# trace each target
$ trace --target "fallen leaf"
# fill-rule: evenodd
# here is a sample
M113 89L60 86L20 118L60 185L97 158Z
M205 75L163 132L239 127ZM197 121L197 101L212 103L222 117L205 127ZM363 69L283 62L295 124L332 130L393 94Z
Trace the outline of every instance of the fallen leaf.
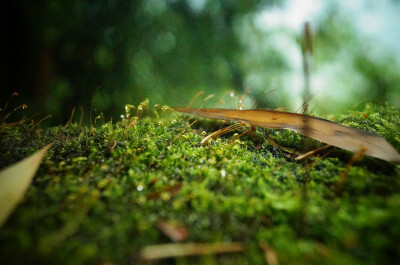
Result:
M174 242L180 242L186 240L188 236L188 232L187 229L177 224L176 224L169 222L163 221L161 221L157 223L157 227L170 239Z
M253 126L257 126L267 128L271 128L288 129L325 143L356 153L361 149L365 149L365 155L367 155L391 162L400 163L400 155L385 139L375 134L339 124L331 121L311 116L294 113L277 111L263 110L243 110L221 109L196 109L192 108L176 107L174 111L189 113L207 118L228 120L247 123Z
M274 248L272 247L267 243L262 241L262 242L259 243L260 248L264 251L265 260L267 264L268 265L279 265L278 256Z
M177 243L145 246L141 252L141 258L146 261L153 260L175 257L191 256L200 255L215 254L236 252L240 252L244 251L244 245L240 242L220 242L216 243Z
M41 149L30 156L4 169L0 173L0 206L1 204L0 213L0 227L2 226L22 199L26 191L30 185L33 178L36 173L39 166L46 152L51 146L53 144L48 144Z

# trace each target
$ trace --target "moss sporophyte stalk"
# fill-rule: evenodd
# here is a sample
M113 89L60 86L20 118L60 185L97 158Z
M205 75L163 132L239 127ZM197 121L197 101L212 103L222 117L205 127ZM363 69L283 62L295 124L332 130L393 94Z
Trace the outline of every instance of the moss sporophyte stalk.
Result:
M90 128L73 121L66 126L43 128L25 121L10 127L6 122L0 126L0 168L4 168L30 155L48 143L53 142L23 200L0 230L0 263L75 264L139 263L141 257L154 258L151 246L162 246L180 240L181 250L188 251L189 246L201 248L196 256L147 262L152 264L262 264L275 260L282 264L391 264L400 258L400 213L400 166L368 156L362 157L346 168L354 153L333 146L300 160L294 160L298 155L322 147L322 143L288 130L260 128L236 138L250 127L236 126L236 130L218 136L204 144L200 144L204 137L234 123L193 117L175 112L167 106L149 106L148 102L142 104L140 110L128 105L123 119L118 122L93 122L93 135ZM343 124L382 136L399 152L400 110L392 107L367 104L363 111L334 116L336 121L343 120ZM339 195L336 188L346 170L346 175Z

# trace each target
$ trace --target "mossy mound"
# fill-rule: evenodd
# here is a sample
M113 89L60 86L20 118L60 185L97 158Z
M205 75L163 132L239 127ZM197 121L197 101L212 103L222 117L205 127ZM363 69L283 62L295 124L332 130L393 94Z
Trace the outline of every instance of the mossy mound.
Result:
M107 123L94 129L94 136L89 128L73 123L65 127L50 128L42 130L33 125L8 126L4 123L0 128L0 168L20 160L48 143L53 143L24 199L0 231L0 263L61 264L118 264L135 263L142 248L148 245L170 243L170 239L160 231L157 225L162 220L186 228L188 236L185 242L220 242L241 241L246 248L240 253L163 260L152 264L266 264L266 254L271 265L276 259L282 264L390 264L400 260L400 166L366 156L355 163L348 171L340 193L336 189L352 153L334 148L300 161L295 161L295 155L269 143L267 139L272 139L279 145L302 152L305 145L314 149L322 144L289 131L261 129L230 143L235 136L228 134L202 146L198 145L206 133L210 133L224 125L219 121L200 119L189 129L187 125L187 117L164 108L139 119L131 128L127 119L115 124ZM366 105L364 112L335 117L335 121L344 119L344 124L381 134L400 151L400 110L385 106Z

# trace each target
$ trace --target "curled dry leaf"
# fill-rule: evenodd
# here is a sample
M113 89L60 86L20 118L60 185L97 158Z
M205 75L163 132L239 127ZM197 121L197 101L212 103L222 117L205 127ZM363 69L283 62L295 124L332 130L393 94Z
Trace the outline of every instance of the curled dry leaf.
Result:
M375 134L346 126L330 121L315 117L295 113L265 110L243 110L221 109L196 109L192 108L176 107L174 111L189 113L207 118L228 120L247 123L254 126L269 128L284 129L288 129L325 143L353 152L357 152L363 148L366 150L364 154L391 162L400 163L400 155L385 139Z
M0 227L1 227L22 199L26 191L30 185L33 178L46 152L50 147L51 147L52 143L44 147L30 156L21 161L14 164L4 169L0 173Z

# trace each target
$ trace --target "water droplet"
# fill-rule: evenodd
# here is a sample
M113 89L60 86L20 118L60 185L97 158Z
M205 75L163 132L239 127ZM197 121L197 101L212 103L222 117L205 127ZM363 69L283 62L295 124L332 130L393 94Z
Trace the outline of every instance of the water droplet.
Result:
M125 110L127 111L128 110L128 106L126 104L125 106Z
M178 121L175 120L172 120L171 123L174 124Z
M125 118L125 117L122 113L120 117L123 119Z
M142 110L143 108L140 104L138 107L138 110Z
M241 104L243 104L243 99L241 97L239 100L240 105Z
M235 95L235 93L234 92L230 92L230 97L232 97L232 99Z
M226 172L223 168L221 171L221 177L224 178L225 178L226 174Z
M240 105L239 110L243 110L244 109L242 105L241 107Z
M143 186L142 185L138 185L137 187L137 191L142 191L143 190Z

